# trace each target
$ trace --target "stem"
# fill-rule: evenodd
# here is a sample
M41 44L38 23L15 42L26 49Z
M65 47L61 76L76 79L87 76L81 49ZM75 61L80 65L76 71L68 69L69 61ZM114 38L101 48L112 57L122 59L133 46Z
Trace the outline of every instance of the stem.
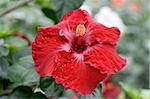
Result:
M1 13L0 12L0 17L1 17L17 9L22 6L31 2L32 1L34 0L23 0L22 2L22 0L15 5Z

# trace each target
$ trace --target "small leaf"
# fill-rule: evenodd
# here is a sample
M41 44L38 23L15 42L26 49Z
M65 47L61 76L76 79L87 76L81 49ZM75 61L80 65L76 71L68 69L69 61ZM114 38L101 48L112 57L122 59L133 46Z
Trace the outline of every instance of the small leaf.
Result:
M12 35L12 33L8 32L0 32L0 38L2 38Z
M40 80L40 87L43 91L44 90L47 88L53 83L54 79L51 77L47 76L45 77L41 77Z
M51 8L51 4L50 0L35 0L35 3L43 7L47 8Z
M53 20L55 24L58 23L58 18L56 12L50 8L43 8L41 9L42 11L45 15L47 17Z

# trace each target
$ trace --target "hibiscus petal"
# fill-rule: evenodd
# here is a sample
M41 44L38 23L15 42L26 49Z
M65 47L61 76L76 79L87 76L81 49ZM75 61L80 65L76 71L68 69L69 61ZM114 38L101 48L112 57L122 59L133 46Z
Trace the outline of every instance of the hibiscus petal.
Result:
M114 27L110 28L106 27L103 25L99 23L92 21L90 21L87 27L87 29L86 33L87 31L86 38L91 39L89 40L90 42L88 43L93 43L95 40L99 42L100 43L105 43L113 45L117 45L116 44L120 36L120 32L118 28Z
M84 53L85 59L84 57L85 64L88 64L100 70L101 72L106 73L112 74L123 69L123 68L126 64L126 60L122 58L118 55L117 54L115 50L115 49L116 48L109 45L108 45L104 44L106 45L100 44L102 45L97 45L90 48L86 51Z
M73 20L77 22L79 22L83 24L85 24L88 20L92 20L92 19L88 13L87 11L79 9L75 10L69 12L63 16L60 20L60 22L65 21L73 21Z
M58 34L59 30L59 29L55 27L56 28L47 27L49 28L40 28L41 32L36 36L35 40L32 44L32 54L34 62L35 62L36 70L40 75L41 76L51 75L51 74L53 70L55 65L55 60L59 57L57 57L59 53L58 53L62 44L64 44L64 42L63 38L60 38Z
M65 88L66 89L70 89L74 90L79 94L85 95L86 96L92 93L92 92L96 87L99 82L106 78L107 74L103 74L97 69L89 65L85 65L83 61L78 58L74 57L77 56L81 56L79 55L74 55L70 53L70 54L66 52L61 52L60 56L62 57L59 60L58 58L59 67L58 65L56 66L60 68L55 69L52 75L55 78L56 82L62 84Z
M65 36L69 41L70 42L72 42L76 34L75 33L76 29L79 24L83 24L86 25L90 19L91 21L92 19L90 16L85 10L77 9L78 10L74 10L69 12L62 17L58 25L58 28L59 26L62 30L60 33L61 36Z

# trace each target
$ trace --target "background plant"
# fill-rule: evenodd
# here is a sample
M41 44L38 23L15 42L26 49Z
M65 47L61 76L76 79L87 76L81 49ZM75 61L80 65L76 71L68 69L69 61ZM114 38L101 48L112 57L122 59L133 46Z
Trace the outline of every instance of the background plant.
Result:
M14 99L29 98L60 98L64 97L69 99L74 96L83 99L98 99L102 96L100 91L102 87L98 86L97 88L89 97L85 97L74 94L71 90L65 91L63 87L55 82L53 78L49 77L42 77L40 78L34 70L34 66L33 61L31 55L31 47L30 45L33 40L38 32L36 27L43 26L48 26L52 25L57 24L61 16L63 16L66 12L82 7L87 9L91 13L93 17L97 14L102 7L107 6L109 7L119 15L127 27L127 31L123 33L118 45L117 50L121 55L126 57L128 62L128 66L121 72L116 75L113 75L113 80L121 86L122 91L118 99L137 99L141 98L144 99L148 99L150 91L148 90L150 86L149 83L149 64L150 58L149 54L150 46L150 7L147 5L150 3L149 0L86 0L0 0L0 98L10 98Z

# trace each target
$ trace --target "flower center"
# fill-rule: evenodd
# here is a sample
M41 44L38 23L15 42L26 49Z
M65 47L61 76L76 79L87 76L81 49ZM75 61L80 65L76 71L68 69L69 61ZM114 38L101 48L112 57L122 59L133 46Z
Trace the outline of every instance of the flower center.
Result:
M83 24L79 24L78 26L77 24L76 31L76 36L83 36L85 33L86 29L84 25Z
M85 33L86 29L84 25L82 24L78 24L80 25L77 25L76 29L75 33L76 31L76 36L73 43L73 47L72 45L74 51L78 53L79 53L83 52L86 48L86 45L84 39L83 41L83 36Z

